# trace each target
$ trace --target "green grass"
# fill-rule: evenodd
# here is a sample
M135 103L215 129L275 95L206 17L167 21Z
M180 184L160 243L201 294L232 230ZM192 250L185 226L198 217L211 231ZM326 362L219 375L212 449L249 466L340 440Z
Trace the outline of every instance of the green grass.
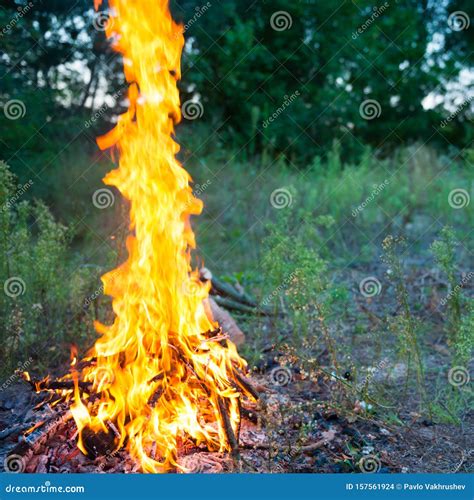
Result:
M387 279L383 286L390 292L378 302L364 301L379 316L380 324L374 326L358 305L360 301L352 273L359 278L371 275L373 267L380 266L381 243L388 234L405 236L406 246L401 255L400 280L406 280L406 262L411 259L417 267L438 266L429 247L446 225L452 226L456 240L455 255L450 256L450 281L454 282L471 261L473 216L470 205L457 209L448 202L454 189L472 197L474 155L469 150L455 160L425 147L412 146L384 159L368 149L358 164L342 159L336 146L324 160L317 158L304 170L282 159L273 162L263 158L244 159L218 147L197 159L184 148L185 165L194 177L194 191L204 202L204 212L192 221L197 237L196 265L203 263L223 279L237 280L261 301L270 295L276 307L284 307L287 315L278 319L236 317L249 339L241 351L252 367L264 359L263 348L273 344L283 356L281 362L292 362L303 373L351 372L354 380L363 380L369 366L376 366L387 356L393 365L404 359L396 345L401 333L392 329L397 300ZM11 367L34 352L35 369L40 372L67 359L68 345L75 340L83 351L94 341L93 320L110 321L109 301L101 296L99 276L125 258L123 243L127 226L127 208L116 193L112 207L97 209L92 199L111 163L75 146L48 164L42 177L24 196L30 205L22 220L15 205L3 230L8 249L9 269L3 269L4 276L19 276L26 282L28 293L12 300L3 298L2 309L7 330L3 333L2 354L10 360L3 368L9 376ZM431 288L423 288L422 297L409 296L410 313L420 332L419 349L425 368L417 377L427 377L430 396L430 382L440 371L439 361L428 363L434 338L447 340L446 332L449 319L442 311L443 321L427 316L426 305L433 297ZM460 300L461 310L456 320L461 329L454 345L446 344L451 356L441 361L443 374L455 361L464 363L472 349L472 308ZM436 383L433 410L438 419L456 422L466 405L457 393L447 401L441 396L453 392L444 375ZM403 397L402 387L372 386L364 388L364 395L392 409ZM346 404L362 396L353 383L341 381L338 391ZM34 210L33 197L45 199L58 224L45 207ZM416 400L414 377L407 391ZM84 308L84 301L93 296L90 307ZM323 347L327 354L320 358Z
M360 163L355 165L340 159L337 149L324 161L317 159L304 171L284 162L264 162L260 159L241 164L238 155L218 155L197 161L192 157L186 165L193 175L197 185L210 184L199 196L204 200L204 212L194 223L197 234L199 252L209 266L220 274L258 272L262 240L267 233L268 224L274 221L286 210L291 210L293 230L322 216L331 216L334 220L333 226L315 228L307 234L307 244L318 248L335 265L347 265L354 262L369 262L380 253L380 243L387 233L404 233L409 244L422 249L446 223L456 228L473 227L474 217L470 208L454 209L448 203L449 193L455 189L463 189L472 195L474 169L467 159L454 161L424 147L414 146L399 152L389 159L378 159L375 153L368 151ZM291 207L276 209L271 204L271 195L277 189L287 190L291 196ZM354 216L353 212L367 200L367 205Z

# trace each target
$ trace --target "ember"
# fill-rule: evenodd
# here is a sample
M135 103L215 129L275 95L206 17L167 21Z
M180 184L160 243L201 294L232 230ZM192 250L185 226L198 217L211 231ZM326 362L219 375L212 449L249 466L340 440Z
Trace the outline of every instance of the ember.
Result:
M120 155L119 168L109 173L103 182L117 188L130 203L131 235L127 240L128 260L117 269L102 277L105 293L113 297L114 323L108 326L97 323L96 328L101 335L86 360L78 361L74 354L70 374L59 381L31 382L37 390L58 390L62 397L73 398L71 412L78 428L78 448L90 457L112 454L124 446L145 472L165 472L171 469L183 469L178 463L179 449L188 443L213 451L233 451L237 449L240 420L240 400L244 395L256 399L258 395L241 373L247 365L213 319L207 301L210 284L199 279L199 272L191 270L190 257L195 241L189 218L202 211L202 202L194 197L190 185L190 177L175 157L179 147L173 138L175 124L180 121L181 115L177 82L180 77L180 59L184 41L181 27L172 20L166 0L111 0L110 7L112 15L107 26L107 36L112 39L115 50L123 54L125 73L129 86L129 110L120 116L116 128L97 142L102 149L116 147ZM96 0L97 9L102 0Z

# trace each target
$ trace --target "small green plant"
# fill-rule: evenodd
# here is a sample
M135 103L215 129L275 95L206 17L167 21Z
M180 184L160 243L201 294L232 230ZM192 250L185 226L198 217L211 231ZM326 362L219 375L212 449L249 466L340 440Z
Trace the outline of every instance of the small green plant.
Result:
M420 326L411 311L408 292L406 287L404 275L399 253L405 245L405 241L401 238L395 237L388 235L382 243L383 253L382 259L388 267L387 273L395 288L397 299L401 312L394 317L390 324L391 330L398 335L400 350L405 359L407 367L407 374L406 385L408 386L410 376L411 366L415 365L416 379L417 385L420 397L420 403L426 407L431 417L431 406L428 399L425 386L425 377L423 360L418 338L418 333Z
M277 222L270 227L269 235L264 243L265 251L262 264L270 289L263 302L271 302L275 308L286 314L285 320L289 325L293 333L293 343L302 347L305 338L314 336L315 331L319 332L329 354L331 364L337 374L339 370L338 355L330 326L331 320L335 313L334 304L346 297L342 291L332 283L328 277L328 263L320 257L318 250L314 247L308 244L307 238L314 231L314 227L310 228L304 223L298 226L298 230L293 234L291 230L290 211ZM318 222L326 226L332 222L328 218L321 217Z
M467 365L472 356L474 347L474 299L467 299L466 312L462 315L456 340L454 345L455 357L455 363L458 364Z
M431 245L431 250L435 257L438 264L447 277L449 285L447 297L442 302L444 306L446 302L448 314L448 338L451 344L455 344L457 334L461 321L461 287L458 280L456 271L455 252L457 244L455 233L449 226L445 226L441 231L440 238Z

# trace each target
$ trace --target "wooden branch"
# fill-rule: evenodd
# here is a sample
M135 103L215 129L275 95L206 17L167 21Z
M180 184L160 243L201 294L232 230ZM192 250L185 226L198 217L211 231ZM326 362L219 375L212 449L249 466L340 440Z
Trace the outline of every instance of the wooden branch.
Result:
M45 379L43 380L33 380L35 379L28 380L23 377L23 381L24 380L37 392L45 391L50 390L74 390L74 381L70 380L49 380ZM92 383L79 381L78 384L79 388L89 392L92 388Z
M254 307L238 302L234 300L219 296L220 295L212 295L212 297L216 303L226 309L248 314L266 316L271 316L276 314L267 307Z
M39 428L39 431L35 431L16 446L8 453L8 456L18 455L27 459L32 455L37 453L42 445L50 439L57 431L58 427L73 417L68 407L66 407L61 409L57 408L58 414L47 421ZM34 437L36 432L39 432L38 436Z
M223 426L227 441L233 454L238 450L238 440L236 437L229 418L227 405L222 397L218 396L217 400L219 412Z
M234 369L233 372L236 381L241 388L246 392L252 395L253 398L257 401L259 400L260 396L259 392L255 389L251 383L241 374L239 372L237 369Z
M212 287L218 295L221 295L225 297L228 297L233 300L254 308L257 307L257 302L251 297L244 292L240 292L231 285L227 283L220 280L214 276L212 276L211 281Z

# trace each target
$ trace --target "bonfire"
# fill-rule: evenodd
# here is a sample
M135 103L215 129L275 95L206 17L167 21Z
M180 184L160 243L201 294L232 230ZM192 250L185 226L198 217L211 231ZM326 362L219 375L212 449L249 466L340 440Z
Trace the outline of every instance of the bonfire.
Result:
M119 166L104 177L105 184L117 188L130 205L130 234L127 240L128 258L122 265L102 277L105 293L111 297L115 319L112 325L95 324L100 337L86 358L80 360L73 354L70 374L55 382L48 379L33 383L36 390L57 390L70 404L70 409L78 430L77 445L81 451L91 457L113 453L125 447L144 472L163 472L179 468L178 457L180 450L190 444L212 451L237 452L242 397L255 398L259 396L244 377L246 363L238 354L235 346L213 319L208 302L209 283L200 279L199 272L191 268L191 252L196 246L189 216L201 213L203 203L193 195L190 176L176 158L179 148L174 138L175 126L181 119L180 100L177 83L181 76L180 61L184 43L183 28L172 20L167 0L111 0L106 32L115 50L123 55L125 77L128 82L128 110L120 116L116 128L98 140L99 147L117 152ZM96 10L102 1L96 0Z

